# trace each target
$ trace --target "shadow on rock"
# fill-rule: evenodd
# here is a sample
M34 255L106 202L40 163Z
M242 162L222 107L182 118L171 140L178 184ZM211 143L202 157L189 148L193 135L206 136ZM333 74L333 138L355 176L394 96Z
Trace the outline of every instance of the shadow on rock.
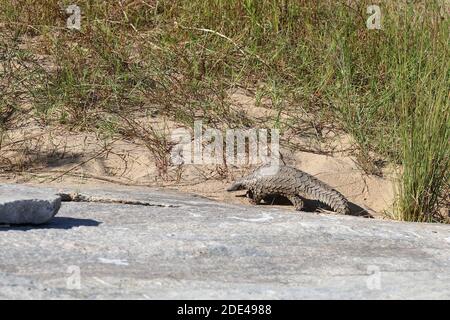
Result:
M308 212L315 212L320 209L324 209L329 211L333 211L330 207L316 200L304 199L304 207L303 211ZM365 209L361 207L356 204L348 201L350 211L350 215L354 216L358 216L368 218L373 218L373 216ZM281 196L270 196L265 198L263 204L270 205L281 205L292 206L291 202L285 197Z
M351 215L364 217L367 218L373 218L375 217L371 214L365 209L356 204L349 201L348 203L351 214Z
M38 225L0 225L0 231L17 230L26 231L30 230L43 229L61 229L65 230L70 229L76 227L95 227L100 226L101 222L95 220L89 219L84 219L65 217L55 217L46 224Z

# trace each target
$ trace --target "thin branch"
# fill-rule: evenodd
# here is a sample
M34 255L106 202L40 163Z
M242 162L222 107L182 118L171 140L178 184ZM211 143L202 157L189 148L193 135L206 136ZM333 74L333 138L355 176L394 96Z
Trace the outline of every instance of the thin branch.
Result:
M261 62L267 66L270 67L270 65L263 59L258 55L246 49L245 50L240 47L234 40L225 35L218 32L214 30L205 28L187 27L181 25L175 22L175 26L185 30L191 30L204 32L209 33L211 33L225 39L234 45L244 56L247 55L251 55L255 57Z

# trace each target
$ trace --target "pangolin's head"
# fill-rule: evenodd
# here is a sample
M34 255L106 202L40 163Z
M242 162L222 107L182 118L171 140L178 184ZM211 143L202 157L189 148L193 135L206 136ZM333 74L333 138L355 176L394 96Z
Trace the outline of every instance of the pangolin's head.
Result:
M228 192L241 190L245 189L245 184L241 181L237 181L235 182L227 188L227 190Z

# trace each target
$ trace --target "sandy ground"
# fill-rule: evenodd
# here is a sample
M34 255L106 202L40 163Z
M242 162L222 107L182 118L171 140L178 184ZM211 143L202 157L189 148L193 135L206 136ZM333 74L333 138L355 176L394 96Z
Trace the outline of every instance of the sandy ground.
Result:
M169 166L163 175L156 165L154 156L142 142L137 140L107 139L101 138L92 133L68 132L61 128L42 127L31 122L19 129L11 131L3 138L0 159L0 182L75 186L81 190L85 186L108 184L148 186L169 188L202 195L212 199L229 203L249 204L246 198L241 196L246 192L228 193L224 190L230 182L254 169L255 165L236 166L193 164ZM394 195L392 179L388 169L383 170L382 176L367 175L361 170L351 152L351 140L347 137L334 134L327 135L319 142L307 129L300 133L294 130L288 129L283 131L280 150L282 161L314 175L342 193L354 204L354 211L365 211L376 218L384 218L386 212L391 212ZM241 92L235 92L231 96L248 116L271 117L271 110L260 105L256 107L255 100ZM175 129L176 125L167 121L152 118L143 120L154 126L159 123L165 124L160 130ZM281 117L289 117L287 112ZM280 206L284 202L275 202Z

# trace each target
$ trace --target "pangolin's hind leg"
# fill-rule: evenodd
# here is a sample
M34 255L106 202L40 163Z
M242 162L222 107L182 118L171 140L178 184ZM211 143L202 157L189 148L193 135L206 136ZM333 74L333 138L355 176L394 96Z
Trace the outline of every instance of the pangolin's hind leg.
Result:
M297 195L289 195L291 196L287 196L288 200L294 205L295 209L295 210L300 211L304 208L304 203L301 197Z

